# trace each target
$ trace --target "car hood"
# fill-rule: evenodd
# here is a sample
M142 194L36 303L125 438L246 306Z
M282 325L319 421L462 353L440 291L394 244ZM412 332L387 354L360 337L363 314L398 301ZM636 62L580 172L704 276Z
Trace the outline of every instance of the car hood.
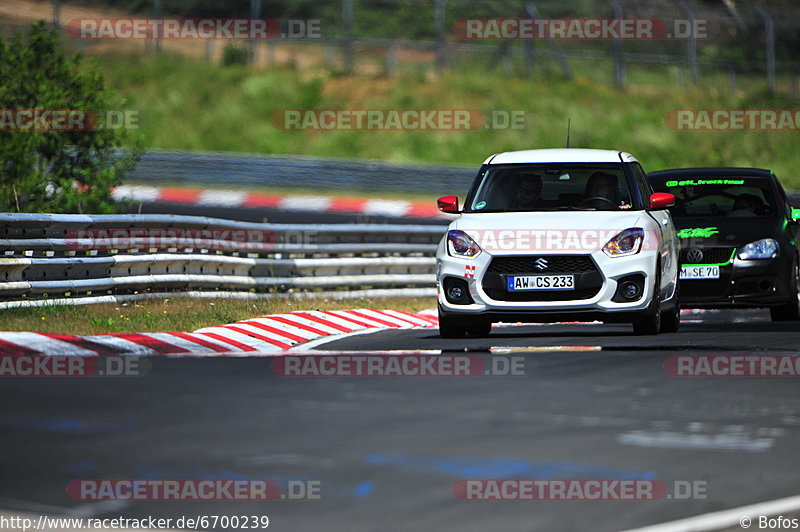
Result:
M742 217L681 217L683 218L672 218L683 246L684 247L740 247L757 240L765 238L778 238L782 231L783 220L776 218Z
M622 230L638 227L648 229L655 223L642 211L623 212L613 211L559 211L555 212L484 213L474 213L464 214L451 224L450 228L464 231L479 244L481 248L491 253L514 254L553 253L590 253L601 249L608 241Z

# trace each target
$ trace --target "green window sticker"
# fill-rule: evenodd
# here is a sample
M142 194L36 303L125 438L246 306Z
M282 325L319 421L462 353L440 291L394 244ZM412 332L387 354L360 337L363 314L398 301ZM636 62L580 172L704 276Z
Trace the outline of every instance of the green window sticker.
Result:
M485 201L481 201L475 205L475 209L478 210L482 209L486 207L486 203Z

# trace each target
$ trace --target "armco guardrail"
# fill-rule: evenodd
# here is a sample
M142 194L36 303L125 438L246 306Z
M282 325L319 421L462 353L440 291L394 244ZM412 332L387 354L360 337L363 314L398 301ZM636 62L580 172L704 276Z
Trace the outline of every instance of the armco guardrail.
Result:
M161 215L81 215L0 214L0 308L40 305L55 302L81 303L148 298L174 293L196 296L272 297L300 292L338 296L425 296L434 294L434 251L445 229L435 226L405 225L315 225L257 224L201 217Z

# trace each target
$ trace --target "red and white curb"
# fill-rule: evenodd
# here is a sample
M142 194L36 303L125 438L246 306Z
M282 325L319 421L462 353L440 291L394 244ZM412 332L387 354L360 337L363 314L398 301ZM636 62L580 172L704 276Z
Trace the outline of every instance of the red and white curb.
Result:
M30 332L0 332L0 355L67 355L84 356L107 355L228 355L255 356L267 352L280 352L299 348L308 349L312 342L317 344L324 339L329 340L346 335L360 334L388 329L412 329L437 327L438 321L435 311L425 311L415 314L396 310L354 309L331 311L298 311L249 319L226 325L203 328L191 333L176 332L144 333L85 336Z
M373 199L348 197L336 197L309 195L270 194L242 191L209 190L186 188L163 188L141 185L123 185L113 190L113 197L118 200L131 200L139 202L170 202L212 207L239 207L270 208L289 211L305 211L339 213L352 213L396 217L430 218L435 217L446 218L432 202L414 202L399 200Z

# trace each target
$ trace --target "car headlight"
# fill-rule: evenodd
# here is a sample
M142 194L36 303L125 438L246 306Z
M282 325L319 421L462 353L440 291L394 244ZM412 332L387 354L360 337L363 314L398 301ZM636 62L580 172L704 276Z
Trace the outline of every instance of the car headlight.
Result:
M744 246L739 252L737 256L740 260L761 259L769 259L779 256L780 250L779 242L771 238L767 238L752 242Z
M460 230L449 230L447 237L447 242L448 254L451 256L471 259L477 257L482 251L479 245L466 233Z
M644 239L644 230L640 228L630 228L620 232L605 244L603 248L604 253L610 257L616 257L632 255L640 252Z

